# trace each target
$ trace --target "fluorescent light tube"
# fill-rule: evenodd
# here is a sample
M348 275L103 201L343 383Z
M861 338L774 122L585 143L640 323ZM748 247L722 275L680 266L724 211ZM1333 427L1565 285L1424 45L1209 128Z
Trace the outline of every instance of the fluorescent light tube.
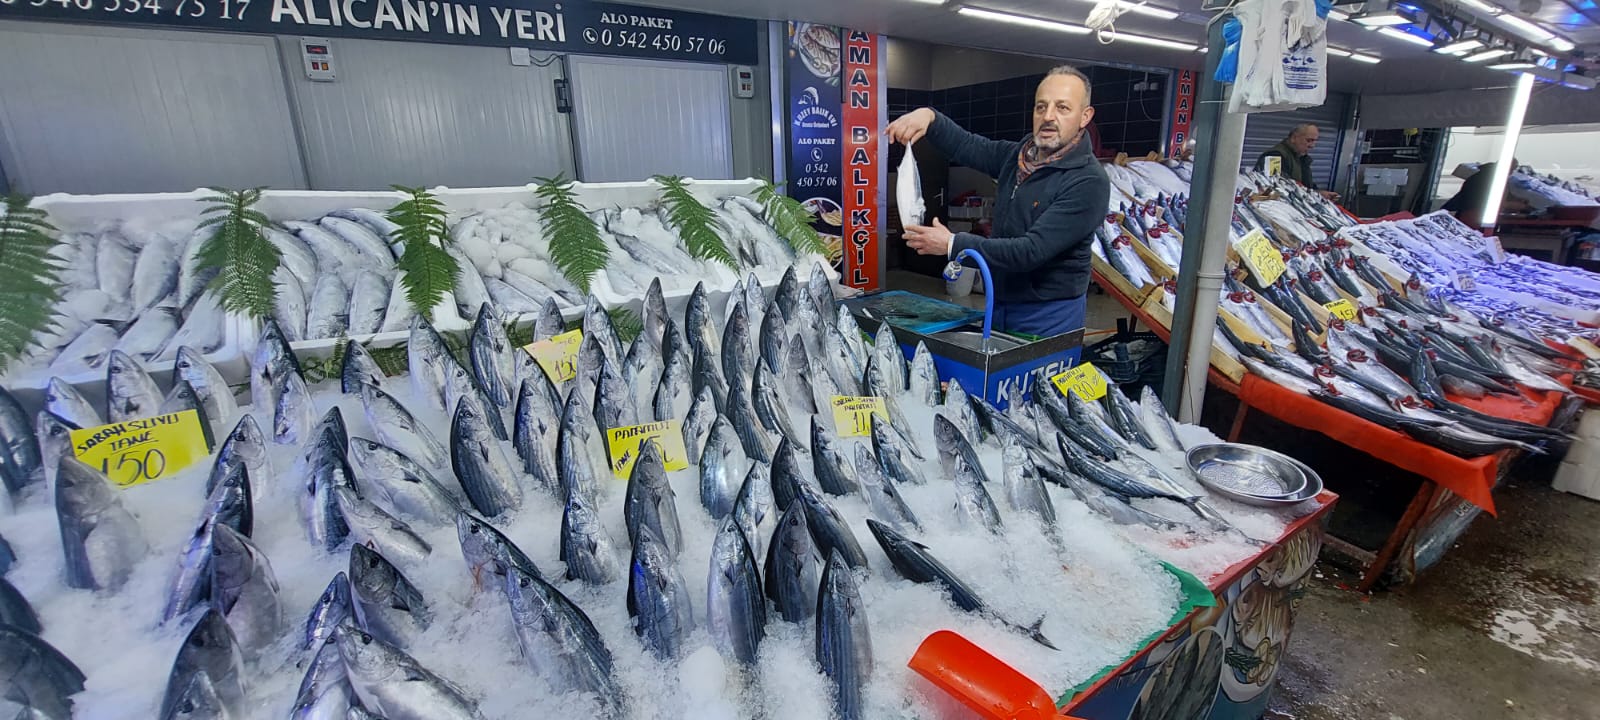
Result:
M1472 50L1482 47L1484 43L1480 40L1475 38L1450 43L1434 49L1436 53L1459 56L1470 50Z
M1509 174L1514 170L1511 166L1534 82L1534 76L1526 73L1519 73L1502 138L1502 144L1479 223L1481 228L1489 228L1495 225Z
M1354 23L1374 27L1379 26L1390 26L1410 24L1413 20L1393 11L1374 13L1352 18Z
M1554 36L1547 42L1550 46L1559 52L1570 52L1575 49L1575 44L1566 38L1558 36Z
M1391 27L1382 27L1377 31L1382 35L1422 46L1432 48L1433 44L1431 40L1408 32Z
M958 9L958 14L1001 22L1079 35L1086 35L1091 33L1090 29L1083 26L1008 13L1004 13L963 6Z
M1548 41L1555 37L1554 33L1538 25L1512 14L1508 13L1496 17L1496 20L1528 38L1541 42Z
M1330 46L1326 50L1327 54L1338 57L1351 57L1352 53L1349 51Z
M1466 56L1463 60L1464 62L1475 63L1497 58L1511 53L1511 50L1506 48L1494 48Z
M1491 69L1498 70L1517 70L1533 68L1534 64L1526 62L1509 62L1487 66Z
M1119 41L1168 48L1187 52L1195 50L1196 45L1192 43L1170 40L1118 31L1119 32L1107 33L1104 37L1110 38L1112 43Z
M1459 4L1480 12L1490 15L1497 15L1505 11L1501 8L1495 5L1478 0L1458 0Z
M1336 9L1330 9L1327 17L1331 20L1344 21L1349 21L1350 16L1346 13Z
M1381 62L1381 57L1352 52L1350 56L1350 59L1360 62L1370 64L1376 64Z
M1179 17L1180 13L1163 7L1141 4L1135 0L1120 0L1117 4L1119 9L1133 14L1149 16L1164 20L1173 20ZM1088 4L1095 4L1099 0L1082 0Z

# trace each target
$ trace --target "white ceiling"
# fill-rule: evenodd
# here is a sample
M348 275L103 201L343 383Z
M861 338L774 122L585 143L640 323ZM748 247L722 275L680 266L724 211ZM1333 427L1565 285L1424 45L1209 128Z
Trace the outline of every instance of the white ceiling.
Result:
M924 42L1107 64L1118 63L1160 67L1202 68L1202 54L1114 41L1104 45L1089 37L959 15L955 11L963 0L934 4L917 0L811 0L802 4L791 0L629 0L640 4L751 18L819 22ZM1426 48L1384 36L1349 22L1333 22L1329 30L1330 45L1384 58L1380 64L1365 64L1347 58L1329 57L1330 89L1340 92L1384 94L1508 86L1512 76L1432 53ZM1203 0L1155 0L1151 3L1182 12L1180 19L1169 21L1130 13L1115 21L1118 30L1203 45L1209 13L1201 9ZM1093 5L1090 0L966 0L974 7L1082 24ZM1547 6L1559 6L1563 0L1544 0Z

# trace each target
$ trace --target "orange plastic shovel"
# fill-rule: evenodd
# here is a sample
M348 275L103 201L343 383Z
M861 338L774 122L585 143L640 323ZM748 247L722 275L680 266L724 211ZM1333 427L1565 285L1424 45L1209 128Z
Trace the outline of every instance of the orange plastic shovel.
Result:
M1076 720L1069 716L1058 714L1052 696L1037 683L961 635L948 630L939 630L926 637L907 665L982 717L991 720Z

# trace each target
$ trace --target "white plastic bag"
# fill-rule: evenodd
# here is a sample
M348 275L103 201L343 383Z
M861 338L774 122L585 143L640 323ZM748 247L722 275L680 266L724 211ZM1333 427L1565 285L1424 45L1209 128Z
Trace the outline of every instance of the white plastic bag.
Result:
M920 177L911 145L905 147L903 158L897 169L896 188L896 201L902 228L923 224L925 208L920 182Z
M1320 106L1326 98L1326 20L1318 17L1314 0L1242 0L1234 6L1234 13L1244 27L1240 41L1238 75L1232 89L1229 112L1261 112Z

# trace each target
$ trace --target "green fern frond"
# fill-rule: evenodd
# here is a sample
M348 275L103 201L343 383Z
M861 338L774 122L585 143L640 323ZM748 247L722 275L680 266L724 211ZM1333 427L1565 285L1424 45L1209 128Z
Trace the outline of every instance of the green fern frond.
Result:
M273 221L252 207L262 195L262 187L237 191L220 188L208 188L216 194L203 200L209 207L203 210L202 227L214 227L215 231L203 243L197 253L199 267L203 270L215 269L217 273L208 288L219 296L224 309L254 318L271 317L278 297L272 280L281 260L281 251L264 236L263 229L274 226Z
M669 222L683 240L692 257L719 262L735 270L740 269L737 262L720 235L714 212L694 198L687 188L687 182L683 177L658 175L653 178L662 188L662 204L666 209Z
M755 190L754 197L763 209L763 218L782 237L788 242L798 255L803 256L808 254L827 255L827 247L813 226L815 215L798 200L779 191L779 186L765 179Z
M625 344L633 342L643 330L642 318L627 308L619 307L607 311L614 329L619 339Z
M446 250L449 235L446 210L440 201L423 188L410 188L396 185L392 188L409 196L387 212L388 218L399 226L393 234L403 245L403 252L396 265L408 299L421 317L431 320L431 313L445 293L453 290L460 270L457 259Z
M540 212L542 230L549 243L551 261L583 293L589 293L593 275L605 267L609 260L609 248L601 238L597 226L586 210L573 195L571 182L559 177L536 179L535 193L543 202Z
M48 222L46 211L28 206L31 198L15 195L4 198L4 212L0 217L0 306L7 310L0 314L0 372L8 367L38 341L39 334L53 326L56 314L55 307L59 298L58 279L63 264L52 252L58 242L54 235L57 229Z

